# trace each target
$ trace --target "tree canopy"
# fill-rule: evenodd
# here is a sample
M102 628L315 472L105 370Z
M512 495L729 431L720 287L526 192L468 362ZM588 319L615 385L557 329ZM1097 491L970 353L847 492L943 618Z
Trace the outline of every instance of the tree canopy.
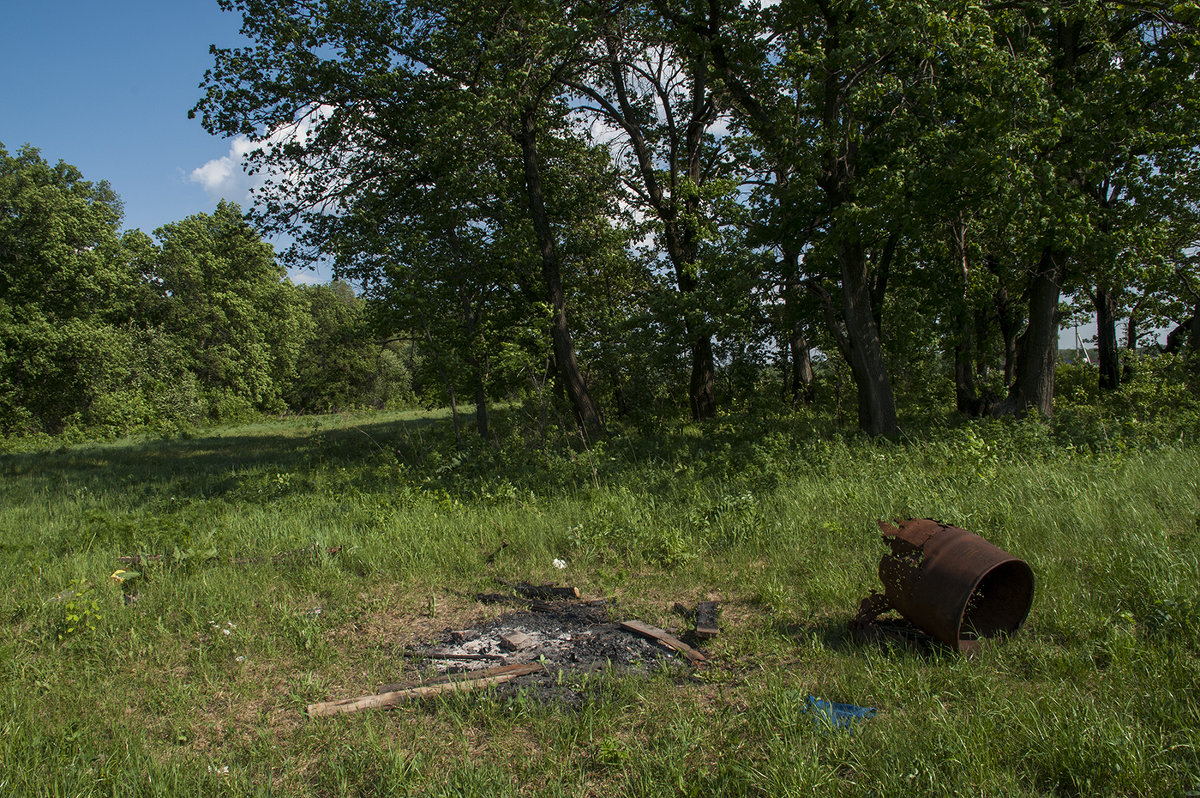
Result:
M325 410L403 400L412 386L403 363L383 364L376 334L368 321L365 301L343 284L304 289L287 282L271 248L232 203L221 202L213 214L198 214L158 229L153 238L137 230L120 233L121 202L106 182L88 182L73 165L46 163L35 148L25 146L12 156L0 146L0 431L6 434L87 430L117 433L140 428L166 429L208 420L289 409Z
M172 405L200 413L323 408L415 390L431 401L472 404L478 433L489 434L489 404L554 385L586 439L602 431L609 415L686 408L700 422L779 380L784 402L810 401L848 381L859 427L870 434L896 435L904 406L934 395L967 415L1052 413L1061 327L1068 314L1096 316L1099 388L1115 390L1132 372L1140 330L1175 325L1170 345L1200 353L1200 280L1197 263L1200 14L1192 4L1085 2L988 4L941 0L886 5L862 0L536 2L333 0L220 0L242 19L245 47L216 49L194 113L211 133L250 137L249 169L261 179L248 218L229 203L147 234L120 232L120 199L65 164L50 166L30 147L4 157L0 183L0 370L5 428L61 429L74 419L103 418L115 395L151 415L169 385ZM262 232L291 236L281 261L294 267L325 260L358 290L289 286Z

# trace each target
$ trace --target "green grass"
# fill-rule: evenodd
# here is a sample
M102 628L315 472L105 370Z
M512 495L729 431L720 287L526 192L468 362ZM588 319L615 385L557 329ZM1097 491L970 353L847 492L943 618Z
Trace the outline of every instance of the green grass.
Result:
M1200 446L1090 435L1085 446L1070 429L1018 423L936 428L902 443L875 442L833 432L810 419L727 416L704 428L683 425L623 433L587 447L542 439L496 419L499 441L456 451L443 413L315 417L204 432L190 439L36 447L0 456L0 794L9 795L1040 795L1183 795L1200 787ZM475 694L333 719L307 719L306 703L360 694L407 675L403 647L494 612L472 602L474 592L496 590L494 578L569 581L590 596L614 596L628 615L676 626L670 605L710 597L723 601L723 633L706 646L714 663L701 674L680 668L649 677L602 675L585 679L581 708L542 704L528 696ZM969 659L946 652L851 644L844 625L871 587L882 552L876 520L930 515L978 532L1032 564L1038 582L1034 608L1022 633ZM807 694L879 708L854 734L822 732L803 712ZM131 583L139 599L126 607L110 574L136 553L164 554Z

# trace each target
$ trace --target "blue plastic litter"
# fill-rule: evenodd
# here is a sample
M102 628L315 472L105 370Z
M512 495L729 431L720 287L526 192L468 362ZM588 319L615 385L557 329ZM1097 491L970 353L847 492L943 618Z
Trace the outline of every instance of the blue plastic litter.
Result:
M852 729L856 722L876 716L876 709L872 707L863 707L850 704L834 703L808 695L807 700L807 711L813 715L815 723L828 729Z

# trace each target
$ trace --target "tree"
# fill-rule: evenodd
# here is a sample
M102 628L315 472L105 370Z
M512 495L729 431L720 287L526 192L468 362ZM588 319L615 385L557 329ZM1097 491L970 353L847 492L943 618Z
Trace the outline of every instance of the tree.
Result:
M622 174L626 203L653 219L678 289L692 363L688 394L693 419L702 420L715 416L713 334L711 298L701 291L706 279L705 244L720 227L715 215L721 198L736 189L734 162L713 132L722 117L714 95L707 53L701 50L687 52L679 48L656 17L635 6L613 16L592 45L592 64L578 76L568 78L568 85L582 96L582 110L605 129L614 130L622 141L616 163Z
M106 182L87 182L77 168L62 162L52 165L43 160L38 150L27 145L11 156L0 144L0 429L10 432L29 431L61 432L70 423L84 424L96 402L129 377L134 352L127 331L133 317L138 291L137 277L122 254L117 232L122 215L121 202Z
M1024 266L1029 321L1019 343L1015 378L997 413L1017 413L1032 409L1044 415L1051 414L1058 339L1058 306L1064 291L1078 290L1091 294L1100 327L1101 379L1109 389L1118 385L1115 318L1122 297L1137 294L1139 264L1151 264L1162 255L1162 225L1176 225L1195 201L1186 187L1195 183L1191 153L1197 146L1196 58L1197 54L1196 11L1188 6L1164 7L1155 3L1023 4L999 19L997 29L1038 75L1038 86L1024 101L1037 110L1021 166L1026 237L1034 242Z
M414 176L405 171L407 155L416 149L407 133L414 112L426 119L443 111L456 114L461 127L483 134L503 133L517 146L524 206L540 262L538 291L551 310L549 327L555 365L581 425L590 432L601 428L601 419L577 361L556 231L564 222L551 218L545 180L546 132L565 116L560 100L562 75L574 64L582 18L567 19L554 10L533 3L500 7L474 2L393 4L368 0L311 3L294 0L223 0L222 8L239 11L252 46L234 50L214 49L215 65L205 76L206 95L195 108L209 132L246 135L263 145L250 156L255 167L276 175L261 193L257 219L269 229L297 232L326 230L319 217L345 215L372 198L387 197L388 185ZM320 245L316 231L304 240Z
M882 308L893 260L908 223L905 178L913 169L913 143L937 128L923 109L942 77L930 67L940 42L957 38L991 46L976 26L979 9L963 14L935 3L888 5L797 0L768 7L718 2L678 6L663 0L654 5L693 51L706 51L724 91L776 176L781 227L776 240L788 261L793 253L805 252L806 286L820 298L829 332L849 365L857 388L860 426L872 434L895 434L898 430L894 395L883 352L881 332ZM796 238L804 230L810 241Z
M283 396L289 408L301 412L327 412L346 409L363 404L377 375L376 362L380 348L370 328L365 303L346 282L337 281L327 285L306 286L298 289L312 322L307 339L303 341L294 379L285 384Z
M286 270L276 262L272 249L245 219L238 205L223 200L212 214L197 214L154 231L162 246L152 281L160 294L162 328L179 342L185 362L209 397L213 413L236 412L237 406L276 411L283 408L283 392L293 379L310 324L298 289L284 281Z

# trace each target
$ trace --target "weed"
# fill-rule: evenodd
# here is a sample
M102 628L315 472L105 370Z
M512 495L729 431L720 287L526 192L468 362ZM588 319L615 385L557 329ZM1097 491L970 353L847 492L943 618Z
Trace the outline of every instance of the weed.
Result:
M83 579L73 579L66 589L55 595L46 602L47 614L47 628L57 641L61 642L80 637L86 637L95 634L104 617L101 606L100 594L92 583Z

